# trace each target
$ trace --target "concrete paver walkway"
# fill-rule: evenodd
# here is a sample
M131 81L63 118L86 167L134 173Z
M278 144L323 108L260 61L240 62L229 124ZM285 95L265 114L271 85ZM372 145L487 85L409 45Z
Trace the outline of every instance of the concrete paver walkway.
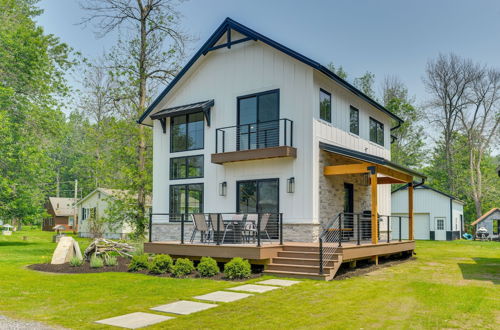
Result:
M151 308L151 310L168 313L186 315L215 307L219 305L182 300L172 303Z
M126 328L133 329L141 328L162 322L168 320L173 319L173 317L154 314L138 312L101 320L95 322L96 323Z
M276 279L268 279L270 280L266 280L255 283L258 284L271 285L284 286L290 286L301 282L299 281L290 280Z
M258 293L262 293L281 288L276 286L261 285L247 284L245 285L238 286L236 287L228 288L228 290L236 291L240 291Z
M252 294L239 293L233 292L217 291L211 293L199 296L195 296L194 298L200 300L212 301L217 302L231 302L246 298L252 296Z

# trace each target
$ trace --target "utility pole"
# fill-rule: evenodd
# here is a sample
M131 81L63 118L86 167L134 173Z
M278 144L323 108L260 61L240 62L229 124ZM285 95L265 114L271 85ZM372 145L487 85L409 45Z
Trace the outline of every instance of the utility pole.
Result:
M77 212L77 203L78 193L77 195L78 187L78 181L79 180L75 179L74 188L74 229L78 230Z

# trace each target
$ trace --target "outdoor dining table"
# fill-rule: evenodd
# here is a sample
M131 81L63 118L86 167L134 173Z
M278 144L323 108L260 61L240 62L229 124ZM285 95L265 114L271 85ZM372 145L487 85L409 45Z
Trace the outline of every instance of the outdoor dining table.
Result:
M244 233L247 224L253 224L254 227L256 224L255 220L247 220L244 218L240 220L230 219L223 219L224 226L227 230L226 236L223 243L233 243L235 244L244 243L245 240ZM217 232L217 228L213 228L214 234L214 241L216 241L219 234L220 236L220 241L222 244L222 239L224 231L221 227L220 232Z

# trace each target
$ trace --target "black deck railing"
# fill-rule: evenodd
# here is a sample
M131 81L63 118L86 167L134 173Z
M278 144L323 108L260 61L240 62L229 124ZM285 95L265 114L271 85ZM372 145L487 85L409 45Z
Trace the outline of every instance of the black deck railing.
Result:
M319 263L320 273L322 273L327 264L333 259L339 248L341 248L343 242L349 242L358 245L372 242L372 235L371 216L370 212L356 213L350 213L342 212L330 220L324 227L319 239ZM377 223L377 238L379 243L389 243L395 241L401 241L408 238L408 216L379 215Z
M276 243L283 244L283 213L236 213L200 213L190 214L168 213L151 213L149 221L149 242L160 241L177 241L181 244L188 244L188 243L221 245L232 244L254 244L259 247L264 243Z
M216 129L216 147L215 153L219 153L259 149L280 146L293 146L293 121L285 118L283 119L275 120L225 127Z

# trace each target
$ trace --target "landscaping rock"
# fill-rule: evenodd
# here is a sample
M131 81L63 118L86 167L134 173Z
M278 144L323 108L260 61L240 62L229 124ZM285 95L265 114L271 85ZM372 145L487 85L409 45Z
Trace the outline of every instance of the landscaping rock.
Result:
M75 253L74 248L75 250L74 240L72 237L68 237L64 236L66 237L61 237L61 238L54 252L51 262L51 264L63 264L69 262L71 258L75 255Z

